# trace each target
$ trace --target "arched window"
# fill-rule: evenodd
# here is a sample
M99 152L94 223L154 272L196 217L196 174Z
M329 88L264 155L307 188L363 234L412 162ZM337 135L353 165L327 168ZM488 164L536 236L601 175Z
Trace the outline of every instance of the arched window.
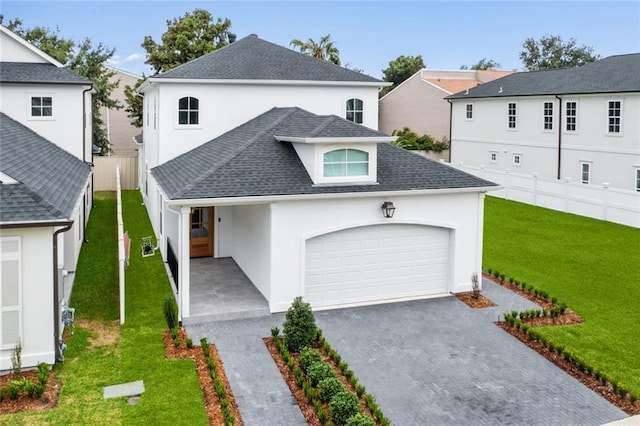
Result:
M323 173L324 177L364 176L369 175L369 154L364 151L353 149L337 149L324 154L323 161L324 168Z
M361 99L353 98L346 101L346 119L362 125L363 119L363 102Z
M198 98L192 97L184 97L179 99L178 110L178 124L183 125L195 125L199 124L199 102Z

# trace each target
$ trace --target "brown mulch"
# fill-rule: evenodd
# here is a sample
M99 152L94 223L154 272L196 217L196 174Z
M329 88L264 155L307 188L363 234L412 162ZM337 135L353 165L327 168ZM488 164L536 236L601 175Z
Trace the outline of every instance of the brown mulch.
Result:
M22 391L17 400L11 400L6 393L3 399L0 403L0 414L8 414L29 411L34 411L48 409L57 406L61 385L54 373L50 372L48 381L43 394L40 398L31 398ZM11 382L18 379L12 374L0 375L0 388L3 388ZM37 374L37 370L23 371L21 376L28 379L33 382L38 382Z
M298 387L295 381L295 377L287 365L283 360L273 341L273 337L269 337L263 339L267 348L295 399L306 420L310 426L322 426L314 407L306 397L303 389ZM342 372L322 347L315 341L310 345L321 352L324 361L333 368L336 373L338 378L343 382L346 390L355 394L355 390L351 385ZM365 392L358 398L361 412L373 418L374 417L364 401ZM328 404L323 402L322 404L329 417L330 410ZM298 354L290 353L298 366L297 361Z
M183 328L179 328L179 337L180 345L176 347L168 330L163 331L163 339L166 358L189 359L194 359L196 364L196 371L199 379L204 401L205 408L210 425L224 425L224 420L219 401L214 389L213 380L210 375L204 354L201 347L195 345L191 348L187 348L185 341L188 336ZM215 345L210 344L210 352L215 364L218 375L224 384L236 425L242 426L244 424L234 396L226 375L222 361Z
M480 294L477 298L473 296L473 292L466 292L464 293L456 293L455 295L457 299L463 302L470 307L475 309L478 308L483 308L496 306L496 304L489 299L484 296Z

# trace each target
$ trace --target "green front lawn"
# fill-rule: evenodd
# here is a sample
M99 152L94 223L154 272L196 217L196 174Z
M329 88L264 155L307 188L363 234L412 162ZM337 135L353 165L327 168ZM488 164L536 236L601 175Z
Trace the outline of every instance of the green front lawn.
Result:
M640 395L640 283L640 229L559 212L487 196L485 204L484 249L483 269L490 268L544 290L565 303L584 318L584 323L572 326L539 328L543 335L577 355L586 362L632 390L636 395Z
M163 262L159 253L152 257L142 258L139 247L142 236L154 235L138 191L123 191L123 211L125 227L131 237L131 256L130 265L126 272L126 323L119 327L116 210L115 194L107 193L97 194L87 231L88 244L83 245L78 265L71 304L76 310L76 328L73 336L66 334L65 340L68 345L65 363L56 366L55 371L63 385L58 407L40 412L0 416L0 424L183 424L204 425L208 424L199 383L193 360L166 360L163 353L162 330L166 328L161 302L171 293ZM103 387L136 380L144 380L145 392L136 405L128 405L125 398L106 400L102 399Z

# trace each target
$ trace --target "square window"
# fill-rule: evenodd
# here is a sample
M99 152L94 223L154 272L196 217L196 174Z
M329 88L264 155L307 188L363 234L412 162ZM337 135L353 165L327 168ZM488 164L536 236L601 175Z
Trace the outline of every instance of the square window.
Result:
M361 99L353 98L346 101L346 112L345 117L347 120L355 122L359 124L363 124L363 102Z
M52 97L37 97L33 96L35 97L31 97L31 117L52 117L53 108L53 104Z

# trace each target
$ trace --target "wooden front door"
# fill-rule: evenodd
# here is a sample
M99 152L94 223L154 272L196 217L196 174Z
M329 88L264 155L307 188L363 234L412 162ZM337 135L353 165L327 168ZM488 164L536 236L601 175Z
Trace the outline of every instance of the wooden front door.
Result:
M213 256L213 241L214 236L213 231L213 219L214 207L205 207L203 208L193 208L191 212L191 225L190 248L190 257L206 257Z

